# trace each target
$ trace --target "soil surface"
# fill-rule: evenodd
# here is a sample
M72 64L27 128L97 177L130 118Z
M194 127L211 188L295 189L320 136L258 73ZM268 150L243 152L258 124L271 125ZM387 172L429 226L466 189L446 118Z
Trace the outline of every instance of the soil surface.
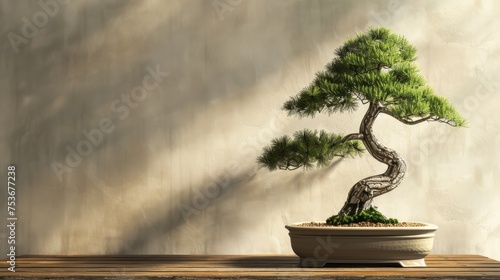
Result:
M371 222L367 222L353 223L336 226L331 225L327 224L324 222L311 222L307 223L303 223L298 225L298 226L309 227L416 227L425 226L427 225L422 223L406 222L401 222L394 224L375 223Z

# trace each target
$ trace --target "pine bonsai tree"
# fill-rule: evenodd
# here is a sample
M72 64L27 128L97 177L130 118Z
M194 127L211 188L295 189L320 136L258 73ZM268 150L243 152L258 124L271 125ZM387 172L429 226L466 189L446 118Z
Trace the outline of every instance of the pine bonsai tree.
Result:
M428 121L436 121L459 127L464 125L465 121L446 98L436 95L433 89L419 73L416 63L416 49L402 36L393 33L387 28L371 28L366 32L348 40L335 52L337 56L329 63L323 71L317 73L315 79L297 95L284 103L283 108L290 115L301 117L314 117L316 113L340 113L357 109L360 104L367 104L367 110L360 124L359 132L345 135L305 129L294 133L293 137L285 136L273 140L270 146L264 148L262 155L258 157L258 163L271 171L276 169L293 170L302 167L306 169L328 165L334 157L356 156L362 154L364 148L378 161L387 165L387 169L384 173L365 178L355 184L349 192L346 202L338 214L327 219L327 223L336 225L353 221L353 217L364 217L373 213L372 199L392 190L400 184L406 172L406 165L402 157L395 151L386 147L379 142L373 133L372 127L379 114L386 114L407 125L413 125ZM394 222L388 219L384 222Z

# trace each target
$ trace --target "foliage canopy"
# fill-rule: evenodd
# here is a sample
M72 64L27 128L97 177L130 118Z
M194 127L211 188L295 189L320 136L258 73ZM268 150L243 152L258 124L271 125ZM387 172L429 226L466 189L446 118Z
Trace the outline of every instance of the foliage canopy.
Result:
M464 126L465 121L446 98L437 95L420 74L416 62L416 48L402 36L392 33L389 29L380 27L371 29L348 40L335 51L336 56L322 71L318 72L311 84L284 103L283 108L288 114L303 117L314 117L316 113L340 113L357 109L360 104L368 104L377 106L379 112L389 115L406 124L411 125L426 121L438 121L454 126ZM260 165L270 170L281 169L291 170L301 167L326 166L334 156L354 156L362 153L363 147L360 137L345 136L321 131L306 130L295 132L293 137L284 136L273 140L272 144L264 149L263 154L257 159Z
M312 83L284 104L283 108L291 115L306 116L313 116L317 113L324 112L331 113L355 110L360 103L377 103L385 108L384 112L400 120L411 122L415 118L428 118L428 120L442 121L452 125L459 126L464 125L465 121L446 98L436 95L432 87L430 87L419 73L416 61L416 48L412 45L402 36L392 33L388 28L372 28L367 33L359 34L354 38L348 40L341 47L336 50L336 57L326 65L326 69L318 73Z

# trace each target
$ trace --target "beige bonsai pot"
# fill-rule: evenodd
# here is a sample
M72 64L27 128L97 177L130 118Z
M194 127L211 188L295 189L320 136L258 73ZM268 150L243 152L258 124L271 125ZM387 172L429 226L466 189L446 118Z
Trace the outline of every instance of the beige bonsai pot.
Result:
M300 266L305 267L322 267L327 263L359 263L363 264L386 263L394 263L399 264L403 267L426 267L424 259L430 252L433 246L434 234L438 227L432 224L422 223L426 226L398 227L321 227L299 226L304 223L295 223L285 226L289 231L293 251L300 257Z

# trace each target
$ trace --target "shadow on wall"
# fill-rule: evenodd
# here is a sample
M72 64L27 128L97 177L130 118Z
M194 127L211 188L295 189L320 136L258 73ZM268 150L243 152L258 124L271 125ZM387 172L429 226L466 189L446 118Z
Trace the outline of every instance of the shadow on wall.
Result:
M177 228L186 224L190 224L190 227L197 227L200 231L200 227L208 211L213 211L220 212L216 209L219 202L221 201L234 199L237 192L243 191L246 195L249 190L244 188L255 176L249 177L246 175L251 170L246 170L239 175L228 177L223 181L208 187L204 185L196 189L196 193L191 189L183 189L173 195L179 206L160 210L161 215L149 222L145 229L132 233L123 233L117 254L128 254L136 252L148 253L143 249L148 248L153 249L157 244L158 240L168 239ZM230 213L217 213L222 216L221 222L227 223L236 226L242 226L233 224L238 220L233 217L238 214L233 212L231 217L222 217ZM211 231L207 231L205 235L214 237ZM193 239L193 245L199 243ZM186 231L191 231L188 227ZM195 239L193 236L189 238Z
M187 220L178 209L193 199L193 192L208 179L204 171L189 170L190 161L177 154L179 149L210 142L210 129L217 127L217 119L226 116L215 112L213 108L241 108L256 98L253 90L268 77L284 71L294 59L306 56L318 45L352 33L353 26L363 28L367 19L353 18L352 11L362 3L315 1L244 1L221 14L211 1L70 1L42 26L37 35L20 46L18 54L12 54L10 42L3 46L4 68L8 71L11 107L8 113L16 118L10 133L5 138L11 152L9 160L18 165L21 188L18 193L23 205L19 211L25 232L18 234L25 244L20 253L121 253L175 252L180 250L168 244L159 250L153 247L164 242L156 240L159 236L178 230ZM233 173L225 190L193 218L194 223L207 217L205 210L211 211L210 223L223 223L228 214L242 216L231 208L215 208L222 201L237 198L242 204L246 195L257 201L260 197L253 191L244 189L252 180L255 170L242 169ZM2 15L5 32L21 33L22 16L29 18L41 9L34 1L3 3ZM196 158L204 165L210 165L212 149L205 147ZM114 247L103 244L117 236ZM255 161L238 155L234 159L242 161ZM133 90L142 85L147 93ZM229 228L239 226L237 217ZM209 232L209 239L222 238ZM198 251L208 253L206 247ZM349 28L337 28L347 24Z

